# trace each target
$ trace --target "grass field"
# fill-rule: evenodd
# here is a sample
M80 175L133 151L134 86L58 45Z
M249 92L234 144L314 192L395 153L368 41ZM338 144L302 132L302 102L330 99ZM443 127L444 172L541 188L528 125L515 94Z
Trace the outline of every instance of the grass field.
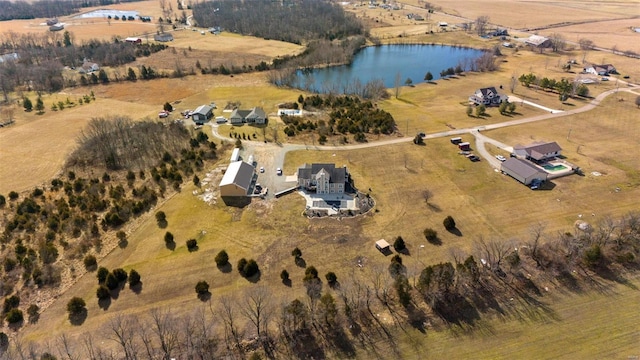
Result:
M598 109L582 114L486 132L488 136L512 145L540 140L559 142L568 161L581 167L587 176L574 175L555 180L551 191L533 191L489 167L484 161L473 163L461 156L447 138L428 140L425 146L404 144L349 151L298 151L287 153L284 172L291 175L301 163L328 162L348 166L358 188L371 193L377 203L375 211L354 219L307 219L301 216L305 203L296 193L271 201L256 201L244 209L228 208L221 202L210 206L195 197L192 183L156 209L167 212L169 228L159 229L151 213L128 229L128 247L116 249L99 262L101 267L135 269L142 275L143 289L138 295L125 287L106 309L99 309L95 295L97 284L94 273L83 274L75 285L52 302L35 325L25 325L21 335L24 339L45 342L64 332L75 342L83 333L105 335L103 327L115 314L146 314L151 308L164 307L183 313L205 305L196 298L193 285L202 279L212 284L213 301L226 294L238 294L252 285L234 271L238 258L256 258L261 270L260 283L269 287L274 304L305 296L301 281L305 270L294 265L290 250L299 246L308 265L317 266L321 276L332 270L343 280L356 276L367 279L369 270L387 266L389 261L371 246L379 238L391 240L400 234L407 242L410 254L405 260L411 277L420 265L450 260L452 248L472 252L478 238L525 241L531 226L539 222L545 223L548 237L571 230L580 213L592 224L637 209L640 196L640 136L635 96L624 92L608 98ZM296 100L301 91L274 88L266 83L266 73L227 76L198 76L73 89L64 94L44 95L45 115L16 111L16 126L0 129L0 193L28 189L48 182L59 170L83 126L91 117L126 114L135 119L154 118L164 102L170 101L178 111L215 101L218 116L227 102L240 101L243 107L261 106L270 114L279 102ZM540 299L552 309L544 315L540 309L522 308L525 317L485 317L474 329L427 330L426 335L410 331L400 338L401 357L506 359L511 358L623 358L640 355L636 304L640 301L639 282L635 276L629 286L606 284L606 293L591 289L579 294L551 291ZM614 64L622 74L630 74L632 82L640 78L638 61L602 52L547 54L502 49L506 56L498 72L472 74L428 85L415 78L416 87L403 87L399 97L379 102L378 106L392 113L401 132L411 136L417 131L434 132L500 122L542 114L540 109L518 106L516 115L505 117L492 108L483 119L466 116L464 102L476 88L503 85L506 93L511 77L530 72L558 79L577 76L560 68L568 60ZM541 26L563 21L619 19L629 15L630 1L600 3L595 11L588 3L531 1L525 4L530 12L518 11L524 3L505 1L482 4L468 0L442 3L445 11L470 18L490 13L493 22L511 26ZM242 56L247 62L300 51L299 46L232 35L215 36L180 30L171 44L177 52L161 53L139 62L169 69L182 57L184 67L212 57L214 61ZM372 29L372 33L388 42L409 34L407 42L448 43L488 48L500 42L481 40L463 33L426 34L430 25L413 25L403 16L361 9L371 23L396 25ZM125 29L125 24L78 24L69 27L77 40L99 35L136 35L137 29ZM549 107L568 109L584 105L584 101L559 102L556 94L518 86L514 94ZM66 314L66 303L73 295L87 299L89 317L81 327L70 326ZM52 102L80 96L93 90L97 101L58 112L48 110ZM227 275L216 269L211 260L220 249L228 250L234 270ZM159 12L157 1L120 4L117 9L133 9L156 16ZM442 246L427 244L421 231L428 226L438 230ZM462 236L444 231L442 219L453 214ZM173 251L166 249L162 239L166 230L175 234L177 246ZM593 95L619 86L613 81L590 86ZM284 267L291 273L293 288L283 286L278 276ZM191 237L198 240L199 251L188 253L184 242ZM20 25L39 28L36 21L0 23L0 27ZM456 21L451 15L436 14L430 21ZM382 343L379 358L394 357ZM430 190L434 197L426 204L420 193ZM364 270L355 266L358 257L364 260ZM250 133L256 129L246 126L235 130ZM376 355L361 353L362 360ZM494 147L488 147L491 153L501 153ZM617 39L617 31L607 39ZM473 143L470 135L462 137Z

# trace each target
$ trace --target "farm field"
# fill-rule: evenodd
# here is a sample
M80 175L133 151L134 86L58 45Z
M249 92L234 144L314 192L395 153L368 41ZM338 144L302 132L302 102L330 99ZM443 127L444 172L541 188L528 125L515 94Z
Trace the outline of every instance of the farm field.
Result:
M284 175L293 174L302 163L324 162L347 166L358 188L375 198L376 209L361 217L340 219L307 219L301 215L306 205L297 193L266 201L256 200L244 209L227 207L220 201L210 206L195 196L203 190L187 180L180 191L125 228L128 246L116 248L99 261L99 266L137 270L142 276L142 291L135 292L126 287L108 304L97 304L95 272L86 272L79 258L73 267L78 282L50 301L36 324L25 324L18 334L23 340L44 343L64 333L77 345L84 334L107 337L106 323L120 315L146 316L157 307L180 315L211 308L226 294L238 298L251 287L267 286L272 303L279 305L307 296L302 283L305 268L295 265L290 250L300 247L307 265L315 265L322 276L332 270L345 286L353 279L372 280L376 272L387 271L389 260L372 247L375 241L403 236L410 252L404 257L410 282L424 265L451 260L453 252L475 253L479 239L509 241L518 246L529 240L532 226L545 224L545 242L574 229L575 220L582 219L594 225L639 209L640 187L640 133L635 99L640 93L620 92L610 96L593 111L484 132L486 136L511 145L557 140L567 161L580 167L586 176L573 175L553 180L550 190L533 191L490 167L486 161L469 162L446 137L427 140L424 147L409 142L361 149L324 151L304 150L286 152ZM516 304L508 315L487 314L472 327L442 326L437 318L425 333L395 328L398 344L395 350L380 341L378 353L358 352L357 358L475 358L480 359L625 358L640 356L639 315L635 309L640 300L638 274L623 274L628 283L604 281L571 293L551 279L536 285L551 288L538 297L540 307ZM229 116L221 111L228 102L239 102L242 109L259 106L272 116L280 102L294 102L303 91L270 86L267 72L222 76L202 75L198 74L178 79L162 79L67 89L59 94L43 94L45 114L26 113L16 106L16 124L0 130L0 194L47 185L62 167L87 121L96 116L127 115L135 120L156 118L165 101L173 104L175 111L166 121L180 118L178 111L216 102L215 116ZM489 108L485 117L466 116L467 97L480 87L494 86L507 95L511 79L530 72L542 77L574 79L586 63L612 63L630 79L589 84L590 97L640 80L638 60L598 51L537 54L525 49L500 48L504 56L497 72L473 73L431 83L413 78L415 86L402 86L399 96L376 102L377 106L393 115L402 136L469 128L546 114L544 110L519 103L514 115L499 115L497 108ZM406 19L406 13L419 11L410 6L395 12L358 8L351 10L375 26L370 32L384 43L441 43L490 49L501 42L458 32L428 33L438 21L456 22L491 13L491 21L510 27L542 27L562 22L599 21L540 31L546 33L567 31L567 41L586 36L600 46L616 46L622 51L638 45L627 34L634 3L630 0L597 3L565 1L547 2L535 0L524 3L505 0L486 4L467 0L434 2L449 14L437 13L424 24ZM197 62L250 65L302 51L298 45L225 33L218 36L183 29L175 32L169 49L108 72L123 74L128 66L150 65L159 69L194 68ZM129 36L155 32L155 25L69 19L74 42L96 37ZM518 85L512 95L555 109L570 110L586 105L590 99L558 101L558 94ZM66 302L74 295L87 300L88 317L80 327L68 322ZM256 285L240 277L235 265L241 257L256 259L262 271ZM221 126L218 133L257 134L257 147L279 150L273 143L262 144L262 128ZM311 143L309 134L286 138L281 121L271 118L265 139L270 140L273 126L284 143ZM137 10L146 15L161 16L157 0L116 5L114 9ZM55 112L49 109L52 103L69 98L73 101L92 91L97 100ZM41 28L37 20L0 23L0 34L7 28L17 32ZM193 286L202 279L211 283L212 304L197 299ZM225 274L211 261L222 248L229 252L232 271ZM216 184L231 152L226 144L218 162L205 170L219 172L210 182ZM454 215L460 234L446 232L441 223L447 215ZM428 244L422 232L428 227L438 230L441 245ZM169 227L160 229L152 215L162 209L167 215ZM176 236L176 249L168 249L162 239L167 230ZM284 286L278 275L283 268L290 272L293 286ZM184 241L192 238L198 240L198 251L188 252ZM594 23L612 30L605 34L587 32ZM392 322L383 306L375 305L379 318ZM367 135L370 144L397 137ZM563 71L562 65L573 59L579 61L570 72ZM489 153L509 156L490 144ZM434 194L426 203L421 194L427 190ZM471 134L462 134L463 139L476 146ZM210 127L202 129L212 138Z

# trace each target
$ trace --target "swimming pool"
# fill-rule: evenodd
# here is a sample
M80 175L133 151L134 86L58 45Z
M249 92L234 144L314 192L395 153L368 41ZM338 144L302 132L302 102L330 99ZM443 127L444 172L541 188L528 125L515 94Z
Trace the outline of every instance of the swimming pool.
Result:
M568 167L562 164L554 164L549 163L547 164L542 165L542 166L544 169L550 172L555 172L564 170L568 169Z

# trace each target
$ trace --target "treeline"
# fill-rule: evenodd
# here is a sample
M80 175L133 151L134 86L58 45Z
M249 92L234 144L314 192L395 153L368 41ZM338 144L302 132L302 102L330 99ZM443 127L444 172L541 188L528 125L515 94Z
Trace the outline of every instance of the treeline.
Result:
M139 57L149 56L153 53L164 50L168 46L161 44L147 44L135 45L116 40L112 42L95 40L79 45L74 44L69 33L50 32L43 35L33 34L20 34L9 32L4 34L0 47L3 52L14 52L18 54L18 59L13 61L6 61L0 64L0 88L7 99L8 93L21 86L26 86L27 89L46 92L53 92L58 91L67 86L76 86L71 82L65 81L62 75L64 65L72 68L81 67L85 58L102 66L117 66L133 62Z
M133 2L141 0L41 0L32 2L20 1L0 1L0 21L19 19L50 18L68 15L78 12L80 8L98 6L109 5L124 2Z
M182 184L204 168L206 161L216 158L216 146L205 133L199 132L192 138L181 125L147 122L133 123L125 118L93 119L89 129L83 134L81 146L67 163L66 175L55 178L47 185L22 194L12 191L5 195L0 194L0 214L2 218L0 284L0 296L15 299L2 315L11 326L18 327L22 325L22 311L38 303L48 301L37 289L47 289L46 294L56 295L55 287L72 280L84 272L78 266L77 260L84 258L87 271L95 270L96 260L116 247L111 241L114 231L120 247L126 246L126 234L122 228L131 220L149 211L161 198L181 188ZM92 175L85 177L75 174L78 169ZM4 349L0 335L0 356ZM5 317L12 309L12 317Z
M210 27L219 26L223 29L245 35L249 35L300 44L313 39L340 39L355 35L364 35L364 29L361 23L351 14L346 13L339 5L329 1L310 1L292 0L284 1L258 0L248 1L223 0L196 3L192 5L194 18L198 25L204 27Z
M589 96L589 90L587 86L577 81L573 81L571 82L565 78L563 78L559 81L551 78L543 77L539 77L532 73L527 74L522 74L518 79L523 86L528 87L534 86L547 91L554 91L558 93L560 101L564 101L571 97L577 96L585 97Z

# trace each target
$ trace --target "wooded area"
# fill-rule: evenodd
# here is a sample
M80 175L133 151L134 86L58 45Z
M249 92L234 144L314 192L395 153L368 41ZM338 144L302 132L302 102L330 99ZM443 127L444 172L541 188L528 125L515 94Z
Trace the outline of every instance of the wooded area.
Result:
M72 14L79 11L80 8L98 6L109 5L124 2L133 2L141 0L40 0L35 2L17 1L0 1L0 21L4 21L16 19L51 18L58 16L62 16Z

